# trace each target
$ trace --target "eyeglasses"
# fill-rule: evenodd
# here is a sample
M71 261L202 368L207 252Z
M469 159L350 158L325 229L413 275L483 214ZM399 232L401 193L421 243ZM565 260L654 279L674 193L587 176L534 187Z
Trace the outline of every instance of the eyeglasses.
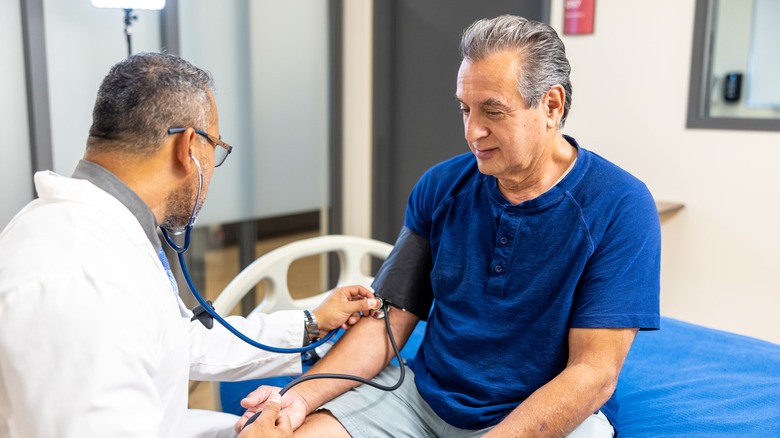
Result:
M223 164L227 157L232 151L232 146L231 146L220 139L214 137L206 132L194 128L195 132L205 137L215 145L215 154L214 167L218 167ZM171 128L167 130L169 134L184 132L188 128Z

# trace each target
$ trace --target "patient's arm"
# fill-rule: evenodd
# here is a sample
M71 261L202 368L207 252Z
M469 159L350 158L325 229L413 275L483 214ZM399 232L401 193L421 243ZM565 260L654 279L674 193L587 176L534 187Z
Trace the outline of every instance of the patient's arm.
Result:
M570 329L569 340L570 351L568 364L562 373L532 394L491 431L485 437L525 436L532 437L563 437L573 430L589 416L598 410L610 397L614 391L620 370L637 331L634 327L617 329Z
M354 375L370 379L377 375L395 356L386 331L384 320L367 317L361 319L357 324L344 334L324 358L315 364L306 374L333 373ZM290 417L294 429L300 427L306 416L324 403L358 385L356 381L329 379L317 379L299 384L286 393L282 401L282 411ZM398 348L403 348L419 319L411 313L393 307L388 316ZM237 431L256 411L260 410L273 389L264 386L249 394L240 404L249 410L237 423Z

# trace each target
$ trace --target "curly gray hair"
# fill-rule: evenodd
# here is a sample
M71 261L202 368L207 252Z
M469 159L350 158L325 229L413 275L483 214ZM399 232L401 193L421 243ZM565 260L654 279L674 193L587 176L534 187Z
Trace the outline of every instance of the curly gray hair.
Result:
M95 152L123 152L143 155L153 153L166 139L168 127L194 127L205 130L212 108L208 92L214 89L214 81L209 73L176 56L163 53L139 53L131 56L113 66L102 82L97 94L87 146L88 150Z

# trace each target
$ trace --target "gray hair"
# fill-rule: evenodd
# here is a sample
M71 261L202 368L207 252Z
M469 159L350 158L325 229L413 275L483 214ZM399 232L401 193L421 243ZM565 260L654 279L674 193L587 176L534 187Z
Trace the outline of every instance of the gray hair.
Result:
M139 53L131 56L113 66L100 85L93 111L93 123L90 129L87 150L98 152L122 152L144 155L154 153L167 137L169 128L190 127L205 130L212 110L212 105L207 90L214 90L213 77L207 72L174 55L162 53Z
M471 24L463 33L460 48L462 58L477 61L483 60L496 53L507 50L516 50L523 61L518 81L518 89L526 104L530 108L538 107L544 95L555 85L561 85L565 92L564 112L558 127L563 127L571 105L572 85L569 77L571 68L566 56L564 45L553 28L546 24L511 15L503 15L492 19L481 19Z

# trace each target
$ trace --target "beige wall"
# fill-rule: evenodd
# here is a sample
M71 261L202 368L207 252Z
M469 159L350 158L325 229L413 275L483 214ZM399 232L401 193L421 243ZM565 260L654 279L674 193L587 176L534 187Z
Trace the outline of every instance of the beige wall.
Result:
M661 314L699 324L761 338L780 344L780 235L777 224L780 219L780 173L776 168L780 160L780 133L709 130L690 130L685 128L693 26L694 0L660 0L652 1L600 0L596 3L595 34L586 36L562 36L573 67L573 109L564 132L574 136L586 147L604 156L644 180L657 199L685 203L685 209L662 221L663 242ZM551 23L562 34L563 0L552 0ZM355 225L365 232L370 216L359 206L354 206L361 216ZM363 201L365 187L351 187L345 187L345 202L353 189ZM345 7L358 7L347 0Z
M617 0L600 0L596 3L595 34L587 36L562 36L573 68L573 109L564 132L574 136L586 147L608 158L645 181L657 199L683 202L686 206L682 211L662 221L663 243L662 268L662 314L683 320L761 338L780 344L780 234L777 230L780 217L780 174L780 133L685 129L693 26L694 0L659 0L648 2ZM564 0L552 0L551 23L562 34Z
M345 0L343 16L344 27L343 46L343 167L345 171L343 177L343 233L363 237L371 237L371 218L372 120L371 116L372 104L372 27L373 2L364 0Z

